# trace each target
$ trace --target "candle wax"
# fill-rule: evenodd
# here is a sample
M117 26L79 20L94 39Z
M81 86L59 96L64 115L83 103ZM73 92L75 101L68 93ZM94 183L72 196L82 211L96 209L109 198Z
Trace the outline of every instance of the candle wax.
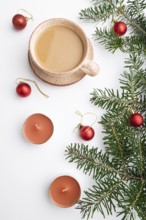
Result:
M53 125L52 121L46 116L42 114L38 113L34 114L33 114L26 119L23 125L23 133L26 139L32 143L35 144L41 144L45 142L52 136L54 128Z
M69 176L58 176L51 184L49 190L50 197L53 202L58 206L64 208L70 207L72 206L79 200L81 192L80 186L78 182L73 177Z

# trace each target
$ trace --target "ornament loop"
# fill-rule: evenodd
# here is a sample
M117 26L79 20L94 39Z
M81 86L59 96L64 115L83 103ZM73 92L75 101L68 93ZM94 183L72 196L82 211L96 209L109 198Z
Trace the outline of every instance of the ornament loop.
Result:
M83 126L84 122L83 124L83 120L85 116L86 115L90 115L88 114L95 116L95 118L93 122L91 123L93 124L88 125L91 127L96 123L97 119L97 115L96 114L91 112L87 112L83 114L78 110L76 110L75 113L80 116L80 120L79 124L75 127L73 131L76 131L74 130L81 128L79 127Z
M83 118L83 114L81 114L81 112L77 110L76 111L75 113L81 117L81 121L80 121L79 125L82 124Z
M83 122L83 118L84 120L85 115L90 115L88 114L95 116L95 118L93 122L91 122L93 123L89 125L92 126L96 123L97 119L97 115L96 114L91 112L87 112L83 114L79 111L77 110L75 113L79 115L81 117L80 124L79 122L80 126Z
M41 94L47 98L50 97L48 95L43 92L42 91L34 80L23 78L17 78L16 80L16 84L24 82L30 82L34 83L36 87Z
M28 10L23 9L19 9L18 11L17 9L17 13L18 13L22 14L28 18L26 19L30 19L33 20L33 18L32 14L27 11ZM21 12L22 12L23 13L21 13Z

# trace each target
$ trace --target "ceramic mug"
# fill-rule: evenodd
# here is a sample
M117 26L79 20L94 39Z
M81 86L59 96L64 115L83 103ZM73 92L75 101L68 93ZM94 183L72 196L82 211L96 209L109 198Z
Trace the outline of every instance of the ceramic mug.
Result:
M82 29L79 25L67 19L63 18L53 18L45 21L38 25L31 35L29 42L28 56L30 65L35 74L44 81L54 85L68 85L76 82L82 79L85 75L96 76L99 71L99 67L97 63L93 61L93 48L91 43Z

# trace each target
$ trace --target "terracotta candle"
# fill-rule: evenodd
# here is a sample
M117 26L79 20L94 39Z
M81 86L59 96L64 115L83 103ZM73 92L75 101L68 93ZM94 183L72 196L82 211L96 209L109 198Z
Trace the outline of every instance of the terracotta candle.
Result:
M81 192L80 186L78 182L73 177L69 176L58 176L51 184L49 190L49 194L52 201L58 206L64 208L70 207L72 206L79 200Z
M26 139L32 143L35 144L40 144L44 143L52 136L54 128L53 125L52 121L48 117L44 115L39 113L35 113L35 114L30 115L25 121L23 125L23 133Z

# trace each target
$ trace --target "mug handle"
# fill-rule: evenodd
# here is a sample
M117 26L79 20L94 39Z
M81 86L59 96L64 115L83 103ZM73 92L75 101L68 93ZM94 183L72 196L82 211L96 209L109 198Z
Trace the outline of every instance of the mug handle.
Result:
M86 74L90 76L96 76L98 73L100 69L99 68L98 64L95 62L91 60L86 60L82 67L80 69Z

